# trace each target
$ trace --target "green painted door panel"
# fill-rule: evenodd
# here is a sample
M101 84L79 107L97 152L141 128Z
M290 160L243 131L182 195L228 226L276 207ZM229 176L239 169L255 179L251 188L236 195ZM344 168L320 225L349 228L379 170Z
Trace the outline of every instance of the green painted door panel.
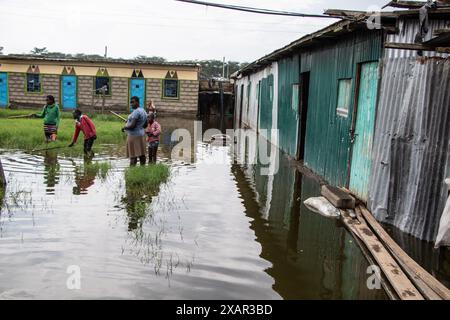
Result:
M368 185L372 162L372 152L373 136L376 108L378 80L378 62L369 62L361 65L360 79L355 130L355 135L352 153L352 158L350 176L350 190L364 200L367 200L368 190Z

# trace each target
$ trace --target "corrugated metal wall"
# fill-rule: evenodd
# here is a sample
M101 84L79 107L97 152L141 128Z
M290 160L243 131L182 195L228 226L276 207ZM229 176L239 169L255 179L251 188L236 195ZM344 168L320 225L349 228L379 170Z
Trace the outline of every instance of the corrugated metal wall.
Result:
M425 240L434 240L447 195L447 189L444 183L450 136L450 63L449 59L433 58L422 60L412 58L388 58L384 60L383 74L377 116L373 154L373 165L369 196L370 208L377 219L394 225L403 231Z
M298 124L299 119L298 106L293 106L292 102L293 92L293 85L299 83L300 71L298 54L292 57L283 59L278 61L278 119L279 141L279 148L294 158L297 152Z
M349 132L351 125L351 116L354 106L354 98L351 103L348 117L341 117L336 114L338 86L338 80L346 78L353 80L352 96L354 96L358 62L379 61L382 50L382 32L362 32L343 37L335 44L321 47L309 53L302 53L300 61L301 72L310 72L310 83L305 150L305 164L334 185L343 186L347 185L349 153L350 149L350 137Z
M401 19L398 24L399 32L398 34L389 34L387 37L387 42L400 43L414 43L416 35L420 29L419 18L415 19ZM434 31L440 29L446 29L450 28L450 21L443 19L437 20L433 20L429 19L429 30L424 40L426 41L430 40L433 36ZM399 58L416 57L417 54L416 51L410 50L386 49L385 57L390 58ZM448 54L439 54L432 51L424 51L424 56L433 56L448 57Z

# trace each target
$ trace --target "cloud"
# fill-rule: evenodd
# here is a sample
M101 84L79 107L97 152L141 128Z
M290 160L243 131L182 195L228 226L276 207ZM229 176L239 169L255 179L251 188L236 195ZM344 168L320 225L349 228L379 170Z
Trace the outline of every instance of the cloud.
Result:
M214 58L221 59L224 55L229 59L243 61L251 61L298 38L321 28L335 20L258 15L221 9L187 4L170 0L130 0L126 1L88 0L79 0L68 5L67 2L56 0L37 1L21 0L0 0L2 7L0 14L0 30L9 30L2 34L0 45L5 47L5 53L16 53L27 52L35 46L46 46L49 50L70 53L85 52L103 54L104 46L108 45L110 56L132 58L138 55L157 55L172 59L203 59ZM322 9L330 6L334 7L364 9L372 4L381 5L386 1L374 1L356 0L348 1L338 0L332 1L304 0L300 1L280 0L275 1L267 0L211 0L216 2L300 12L322 13Z

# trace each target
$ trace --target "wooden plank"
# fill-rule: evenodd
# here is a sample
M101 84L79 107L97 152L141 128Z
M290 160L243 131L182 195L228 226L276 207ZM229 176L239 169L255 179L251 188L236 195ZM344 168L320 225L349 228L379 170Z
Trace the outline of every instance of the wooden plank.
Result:
M370 265L377 265L377 264L367 247L365 245L360 238L359 234L355 233L354 229L349 227L344 222L344 225L349 232L351 233L354 238L355 242L357 243L360 248L362 253ZM382 272L381 277L381 284L386 293L390 300L399 300L399 297L389 282L390 281L387 281L386 277ZM349 214L344 210L340 210L341 214L341 215L345 214Z
M2 164L1 159L0 160L0 187L5 187L7 183Z
M417 282L421 289L425 291L426 296L430 299L437 299L436 295L430 292L423 287L424 284L433 290L441 299L450 300L450 290L448 289L441 283L424 269L419 264L406 254L403 250L387 233L366 208L360 207L363 216L372 229L378 236L382 242L394 256L405 268L405 270L413 280Z
M450 33L450 29L446 28L442 29L438 29L434 30L433 35L436 36L440 36L442 34Z
M373 257L401 300L424 300L424 298L405 274L397 263L384 246L378 239L375 234L371 231L367 225L353 219L345 212L342 215L342 219L344 223L356 233L369 250Z
M390 42L392 43L386 43L384 44L385 48L393 49L410 50L414 50L431 51L435 51L436 47L433 47L419 44L403 43L394 43Z
M441 53L449 53L450 55L450 47L437 47L436 50L436 52Z
M323 185L321 188L321 194L334 206L339 209L354 209L355 207L355 199L345 192L335 187L327 185Z

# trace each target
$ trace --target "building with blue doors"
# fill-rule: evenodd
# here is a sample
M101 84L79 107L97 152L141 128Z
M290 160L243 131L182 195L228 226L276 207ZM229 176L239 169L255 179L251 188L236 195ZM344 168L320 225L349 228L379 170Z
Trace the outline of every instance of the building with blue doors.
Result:
M54 95L61 108L69 110L79 107L85 110L112 110L126 112L129 108L129 97L138 96L143 107L151 98L159 112L196 114L198 107L198 83L199 66L194 64L147 63L133 60L111 59L98 59L92 60L51 58L43 56L11 55L2 55L0 59L0 108L40 108L45 102L45 95Z

